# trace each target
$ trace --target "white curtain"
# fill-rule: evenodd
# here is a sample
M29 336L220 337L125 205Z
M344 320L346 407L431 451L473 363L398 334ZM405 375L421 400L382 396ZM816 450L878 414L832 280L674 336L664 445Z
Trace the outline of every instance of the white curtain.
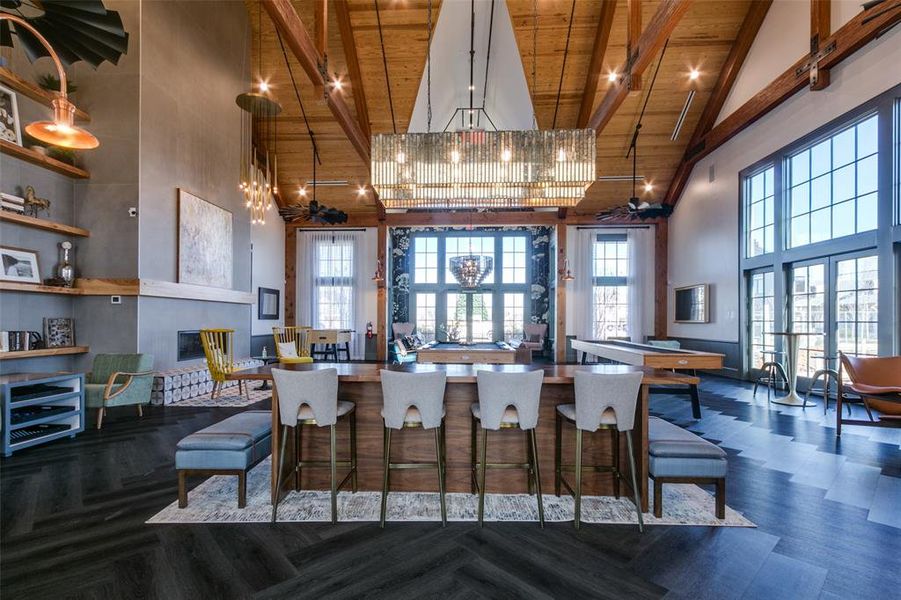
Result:
M360 359L364 358L365 328L362 297L368 280L365 272L363 240L363 232L347 231L299 231L297 273L298 325L307 325L317 328L353 329L356 333L352 337L351 358Z
M594 324L594 308L593 287L594 265L594 243L598 230L594 229L574 229L575 235L570 236L571 242L568 249L568 255L575 280L566 285L571 286L573 302L573 315L571 321L572 329L571 333L579 339L588 340L595 339Z
M649 257L652 256L653 230L648 228L636 228L627 230L627 238L629 258L629 272L628 276L629 296L629 309L628 330L631 341L638 343L644 342L646 319L646 299L653 296L652 281L649 281L648 266Z

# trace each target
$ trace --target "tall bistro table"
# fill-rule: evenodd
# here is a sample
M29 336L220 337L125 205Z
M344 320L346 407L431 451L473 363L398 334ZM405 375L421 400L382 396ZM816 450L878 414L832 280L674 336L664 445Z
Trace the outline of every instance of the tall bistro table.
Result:
M784 332L766 332L770 335L782 337L785 339L786 360L786 371L789 379L788 384L789 389L787 395L782 397L774 398L771 402L782 405L806 407L808 401L797 393L798 359L801 336L823 336L823 333L805 332Z
M269 365L235 372L234 376L249 380L271 380L273 368L302 371L336 368L339 376L338 398L356 402L359 490L380 491L383 483L383 429L380 369L412 373L442 370L447 372L446 413L447 491L469 493L471 477L470 405L478 400L476 377L478 371L520 372L538 369L545 372L537 431L542 486L546 490L553 490L554 469L555 408L557 404L574 402L574 374L578 371L602 373L640 372L644 374L636 408L635 431L635 460L644 513L648 511L648 390L651 385L697 385L697 377L652 368L623 365L508 365L421 364L387 365L357 363ZM302 443L304 460L319 460L329 456L329 428L306 427L299 438L296 430L288 436L281 489L277 490L276 461L272 461L271 500L287 489L319 489L329 489L328 469L304 469L297 477L295 444ZM434 441L429 432L411 429L404 432L392 449L392 458L405 462L434 460ZM509 436L503 431L491 433L489 462L525 459L527 448L520 436ZM427 491L437 487L434 474L420 470L405 470L392 475L392 490ZM525 471L501 470L492 473L488 480L489 492L522 493L528 489ZM609 462L612 451L610 435L592 435L584 443L584 464L604 464ZM586 494L613 495L612 477L606 475L587 477L584 488ZM279 449L281 432L277 394L275 389L272 396L272 449ZM563 452L565 463L573 462L575 436L565 429ZM338 453L346 453L349 445L347 428L341 427L338 434ZM620 439L621 473L629 473L624 440Z

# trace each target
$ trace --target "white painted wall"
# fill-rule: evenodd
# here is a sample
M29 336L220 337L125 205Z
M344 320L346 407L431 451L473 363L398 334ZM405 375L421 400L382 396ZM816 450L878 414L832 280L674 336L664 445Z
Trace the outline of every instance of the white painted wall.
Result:
M896 28L831 70L831 84L826 90L814 92L804 89L697 164L670 221L669 232L669 319L668 332L670 336L735 342L739 340L739 171L901 82L901 70L897 67L901 52L901 30ZM805 50L798 51L796 38L807 38L796 30L788 40L779 25L769 29L772 8L755 44L769 46L766 54L749 55L735 88L747 89L750 84L741 78L759 81L759 71L770 68L759 63L768 56L790 55L795 61ZM673 324L672 288L697 283L712 283L711 323L706 324ZM715 181L707 181L711 165L715 170ZM781 1L775 3L773 9L781 9Z
M254 298L254 305L252 309L252 322L251 335L271 335L273 326L284 326L285 283L285 227L284 222L273 210L264 224L252 225L251 238L253 250L252 255L252 291ZM263 321L258 320L258 310L257 303L259 287L276 289L280 290L279 315L278 321L267 320Z

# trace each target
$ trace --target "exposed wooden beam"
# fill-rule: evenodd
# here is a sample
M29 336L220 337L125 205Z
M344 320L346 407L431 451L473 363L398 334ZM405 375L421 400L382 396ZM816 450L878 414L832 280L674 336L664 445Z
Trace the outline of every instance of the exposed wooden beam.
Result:
M636 220L624 218L598 222L594 214L582 214L568 211L565 218L561 219L558 212L499 211L500 212L423 212L387 213L381 221L377 212L369 213L349 213L347 222L340 225L325 225L299 220L288 223L288 227L299 228L362 227L376 227L382 224L390 227L429 226L451 226L472 225L476 227L489 226L525 226L540 225L551 226L563 223L570 225L618 226L655 224L663 221L663 219Z
M822 48L819 40L824 40L831 35L831 6L832 0L810 0L811 19L810 28L810 54L813 61ZM828 69L813 69L810 79L810 90L824 90L830 84L830 74Z
M328 0L314 0L314 13L315 41L317 50L324 60L323 64L327 65L328 45Z
M617 72L623 75L622 82L610 88L589 120L588 126L600 133L609 122L628 94L628 86L622 83L628 81L629 75L640 74L646 70L655 56L691 5L691 0L662 0L655 14L638 40L630 65L628 61Z
M347 0L334 0L334 14L341 37L358 122L363 133L367 139L371 137L371 130L368 109L354 36L348 7Z
M684 189L694 165L689 159L688 153L713 126L734 84L756 36L772 4L772 0L761 0L752 2L739 30L738 34L725 61L705 107L686 148L686 154L681 161L671 182L664 201L668 203L674 203Z
M578 127L582 128L586 126L591 115L603 66L613 21L616 5L616 0L601 0L600 18L595 36L593 48L582 96L578 120Z
M628 15L627 30L627 64L633 61L637 52L637 45L641 35L642 29L642 13L641 0L627 0ZM641 73L630 72L627 81L630 91L640 91L642 86Z
M377 360L380 362L385 362L387 358L387 322L388 318L387 313L388 304L387 297L387 287L386 276L378 283L377 292L377 317L376 321L377 341ZM383 273L388 274L387 261L387 250L388 246L387 231L387 227L384 223L380 223L377 228L377 259L381 262Z
M286 43L297 59L313 85L324 89L326 104L358 154L369 169L370 162L370 141L352 115L340 92L331 88L323 75L320 65L324 65L324 59L317 49L304 24L289 0L261 0L264 8L283 36Z
M668 223L665 219L655 226L655 287L654 336L659 339L665 339L668 334L668 300L669 296L668 287Z
M787 70L708 132L690 151L689 159L696 162L721 146L793 95L807 86L810 57L805 55ZM901 20L901 9L895 8L901 4L901 0L889 0L884 3L862 12L857 15L827 39L821 41L821 48L835 48L819 60L819 68L832 68Z
M567 228L565 224L556 225L557 259L554 265L555 271L554 275L556 282L556 299L555 303L556 321L554 336L555 344L554 343L555 363L566 363L566 282L562 279L562 275L565 271L565 264L567 252Z

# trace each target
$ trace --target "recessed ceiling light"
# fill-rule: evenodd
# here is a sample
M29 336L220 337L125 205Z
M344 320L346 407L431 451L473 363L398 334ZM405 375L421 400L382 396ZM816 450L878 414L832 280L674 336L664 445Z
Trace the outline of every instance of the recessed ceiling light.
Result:
M340 78L336 75L332 80L332 84L335 90L340 91L343 89L343 84Z
M698 79L700 75L700 73L698 69L692 69L689 74L689 78L693 81Z
M301 197L306 197L307 193L306 188L304 187L300 187L298 192Z
M616 82L618 77L616 72L611 71L608 75L608 81L612 83Z
M649 182L645 182L644 187L644 192L649 193L653 191L653 184Z
M260 81L259 84L259 89L261 93L264 93L269 91L269 87L268 82L264 81Z
M366 188L362 186L359 186L357 192L358 197L362 197L366 195Z

